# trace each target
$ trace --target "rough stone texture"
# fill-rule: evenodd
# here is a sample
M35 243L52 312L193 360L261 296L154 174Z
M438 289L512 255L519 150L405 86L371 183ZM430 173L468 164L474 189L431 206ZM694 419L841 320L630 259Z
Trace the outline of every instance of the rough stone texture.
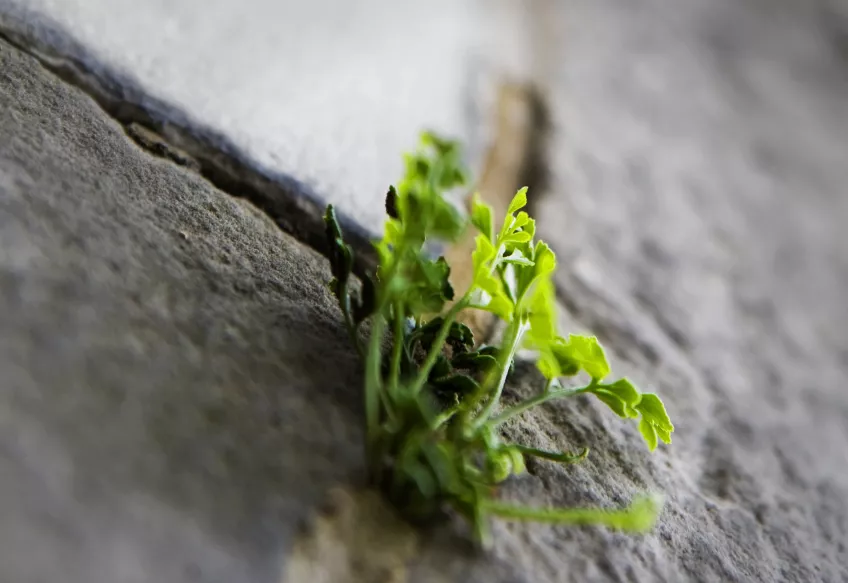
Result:
M325 260L289 237L254 208L215 189L184 168L139 149L89 98L52 76L35 61L0 41L0 204L0 510L0 581L90 583L152 581L323 581L361 583L377 581L518 581L522 578L499 557L480 556L449 525L418 533L397 519L377 495L362 490L361 373L341 324L341 316L325 284L330 275Z
M139 150L90 100L43 72L34 60L0 44L0 292L0 580L11 583L51 581L272 581L280 574L282 552L311 503L321 501L328 487L354 477L361 466L358 369L338 322L339 314L323 285L329 275L324 260L283 234L258 211L217 191L191 173Z
M309 0L248 0L235 3L225 0L0 0L0 28L27 36L29 43L81 64L131 102L171 122L220 134L227 145L240 151L261 171L295 178L299 195L329 200L371 230L382 228L382 199L389 181L403 170L398 153L413 147L422 128L429 127L460 137L469 145L472 162L481 154L486 135L482 117L494 76L526 64L526 39L521 35L523 13L509 0L438 0L424 2Z
M367 494L336 493L327 511L311 512L333 484L349 484L360 469L357 372L322 281L324 264L253 212L177 166L142 154L94 105L0 44L0 298L0 380L4 388L0 410L0 579L91 581L181 580L322 581L348 574L351 581L392 580L407 562L411 581L848 581L848 394L843 389L848 371L848 246L841 227L847 218L848 101L843 8L837 3L689 0L672 9L660 1L552 0L537 4L538 79L548 93L554 124L551 193L535 202L541 230L562 256L559 279L566 329L589 327L608 345L615 370L663 394L677 427L674 445L649 455L633 429L587 398L546 407L507 428L521 441L553 448L593 447L588 461L568 468L540 462L506 488L507 497L538 503L623 505L638 490L662 490L669 500L657 532L637 538L600 530L497 524L495 551L475 556L450 527L412 534ZM506 397L513 399L537 387L539 380L526 365ZM381 553L364 555L362 539L372 537ZM361 520L386 515L387 532ZM332 352L335 367L316 359L317 351ZM295 526L308 515L310 527L294 536Z
M691 0L677 3L588 0L541 3L536 38L549 51L538 72L546 85L555 130L550 152L553 192L537 206L541 235L550 238L562 258L557 281L573 324L597 332L613 354L618 368L664 396L676 425L674 445L648 457L634 431L588 400L552 408L513 430L559 446L586 444L595 448L587 463L575 468L538 467L520 495L538 500L617 502L639 489L661 489L670 499L657 534L636 540L599 531L526 529L525 556L543 557L536 580L597 581L848 581L848 353L848 236L844 233L848 212L848 67L845 50L848 10L840 3Z

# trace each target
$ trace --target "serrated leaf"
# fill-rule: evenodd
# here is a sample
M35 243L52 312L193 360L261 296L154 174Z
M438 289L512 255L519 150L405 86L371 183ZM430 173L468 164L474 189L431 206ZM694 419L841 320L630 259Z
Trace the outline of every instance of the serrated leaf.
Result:
M554 285L548 280L542 280L537 283L533 294L524 312L530 325L529 338L540 348L545 348L556 340L556 311Z
M641 393L638 390L628 379L624 378L610 384L602 385L592 391L600 400L606 404L618 415L623 418L634 418L640 416L635 408L639 403L642 397Z
M472 254L472 263L475 275L475 279L480 274L488 273L489 269L489 262L495 259L496 251L493 245L485 235L479 234L475 239L475 249Z
M534 222L529 216L527 212L521 211L514 217L512 222L510 226L510 230L514 231L520 228L524 229L523 228L530 223Z
M480 198L479 193L475 193L472 199L471 218L472 223L490 242L494 237L494 226L493 211L491 207L483 202Z
M610 368L604 350L594 336L584 336L571 334L562 347L562 355L577 363L580 368L596 380L601 380L607 376L610 372Z
M524 187L517 191L517 192L510 203L507 210L507 214L511 215L522 208L527 205L527 194L528 188Z
M468 369L476 372L485 372L489 370L498 363L493 356L476 352L472 352L462 353L456 356L452 359L451 363L454 368L459 368Z
M503 286L501 279L482 270L475 279L475 285L481 290L485 292L485 296L481 300L479 307L496 315L506 321L510 321L513 317L514 305Z
M430 372L430 380L434 382L437 381L441 378L449 376L453 371L450 361L445 356L440 354L437 358L435 363Z
M530 242L533 236L528 232L519 230L507 235L506 235L501 239L501 243L505 245L509 249L513 248L518 245Z
M473 347L474 343L474 338L472 330L464 324L459 322L452 322L451 326L449 330L448 340L467 348Z
M658 436L655 427L643 417L640 421L638 427L650 451L654 451L658 444Z
M656 394L650 393L646 393L641 396L640 402L634 407L641 415L641 419L639 425L639 429L646 441L651 452L656 448L658 439L670 445L671 441L671 433L675 430L669 418L662 402Z
M529 267L534 265L533 261L526 258L522 256L523 257L512 257L504 259L502 262L506 264L512 264Z
M534 276L541 277L550 275L556 270L556 258L554 253L548 245L542 241L538 241L534 249L533 257L534 261Z
M439 198L434 198L431 202L431 208L427 211L431 214L428 227L426 232L427 236L432 236L440 238L446 241L455 241L463 231L465 224L460 214L450 203L443 199Z
M668 431L673 431L674 428L666 411L664 405L658 396L653 393L643 393L639 402L635 407L642 415L650 419L651 423Z
M616 395L603 389L597 389L592 391L594 395L620 417L624 418L628 418L635 416L635 412L622 400Z
M604 389L614 394L630 407L634 407L639 404L643 396L637 388L632 383L628 378L621 378L613 383L603 385Z
M541 353L536 361L536 366L545 379L554 379L563 376L556 360L548 350Z
M435 386L442 390L462 395L472 394L479 389L479 385L475 379L463 374L459 373L444 377L432 381Z

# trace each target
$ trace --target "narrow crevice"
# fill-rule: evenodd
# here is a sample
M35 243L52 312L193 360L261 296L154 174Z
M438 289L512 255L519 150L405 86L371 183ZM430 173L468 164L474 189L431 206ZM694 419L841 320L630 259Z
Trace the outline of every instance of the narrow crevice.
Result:
M51 23L30 27L0 19L0 38L39 61L41 65L66 83L82 91L96 102L104 112L123 126L128 136L151 153L196 172L225 194L247 200L271 218L282 230L325 256L329 251L324 232L323 215L327 202L309 186L291 176L260 165L249 157L225 135L191 119L185 112L149 94L130 76L104 64L82 45ZM531 197L531 204L547 190L548 169L546 159L549 118L542 94L534 87L525 87L530 109L529 134L516 186L529 186L536 196ZM355 250L356 264L353 271L360 277L373 272L377 262L370 232L342 212L338 215L347 240ZM494 141L514 139L509 135L496 135Z
M65 45L62 55L33 35L18 33L8 27L0 27L0 38L21 51L37 59L42 66L68 84L82 91L95 101L105 113L122 125L130 138L154 154L195 171L224 193L247 200L269 216L282 230L323 255L327 255L328 248L324 233L323 215L326 204L310 187L290 176L262 167L243 153L231 140L221 133L191 121L184 113L170 105L149 95L130 78L85 57L75 58L67 55L87 55L86 49L58 32L51 31L50 37L61 36ZM358 276L371 270L376 260L370 235L364 228L342 213L339 217L347 240L356 250L357 264L354 269Z

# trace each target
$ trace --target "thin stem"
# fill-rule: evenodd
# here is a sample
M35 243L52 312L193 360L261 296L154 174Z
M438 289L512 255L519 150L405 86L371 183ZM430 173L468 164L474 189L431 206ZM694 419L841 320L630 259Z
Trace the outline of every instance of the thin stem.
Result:
M461 410L461 404L457 403L436 416L431 422L430 425L431 430L436 430L449 420Z
M402 316L403 312L402 302L395 302L393 309L394 323L392 356L390 372L389 392L393 393L398 389L401 360L403 345L403 334L404 324Z
M644 532L650 530L655 523L661 508L661 499L648 497L636 500L627 508L613 510L585 508L555 509L525 507L494 501L485 501L485 507L491 514L508 519L559 524L586 525L602 525L610 528L634 532Z
M366 362L365 410L366 420L366 434L369 453L376 440L379 423L379 417L381 394L383 390L381 374L381 343L387 322L379 311L374 317L369 342L369 347Z
M511 407L506 409L498 415L491 419L490 424L493 427L501 424L511 418L522 413L527 410L548 401L556 399L569 397L586 392L595 387L594 383L591 383L583 387L571 389L562 389L546 392L521 402Z
M510 365L516 352L522 336L525 330L525 325L517 318L509 325L507 334L504 344L509 347L508 351L502 351L498 364L500 376L497 380L497 384L494 392L472 426L473 429L478 429L486 422L498 403L508 376ZM485 385L492 386L487 377Z
M453 305L443 318L443 322L436 337L431 346L426 358L419 371L412 386L411 391L413 395L417 395L426 382L429 377L430 372L442 350L456 316L468 304L468 293Z
M588 447L583 447L582 451L576 454L567 452L553 452L516 444L511 446L524 454L561 463L576 463L585 459L589 451Z

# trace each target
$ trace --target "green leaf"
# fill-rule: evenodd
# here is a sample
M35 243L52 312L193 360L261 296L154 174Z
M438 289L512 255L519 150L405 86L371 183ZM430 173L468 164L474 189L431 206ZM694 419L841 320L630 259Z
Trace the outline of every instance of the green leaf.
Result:
M435 382L442 378L446 377L451 374L453 370L450 362L445 356L440 354L437 359L430 372L429 378L431 382Z
M342 232L333 206L329 204L324 215L325 227L325 234L328 245L328 253L332 275L331 288L333 292L341 302L345 302L345 296L353 264L353 252L351 247L344 242Z
M525 267L531 267L535 265L534 261L524 256L523 252L517 247L511 250L510 254L503 257L501 262L504 264L513 264Z
M650 451L654 451L658 444L658 436L655 428L644 416L640 421L638 426L639 430L647 444Z
M667 444L671 443L671 434L674 430L673 426L662 402L656 394L650 393L644 393L635 408L641 415L641 419L639 425L639 429L651 451L655 450L659 439Z
M604 403L614 412L620 417L624 418L628 418L632 417L631 413L632 409L627 406L627 404L612 393L603 389L597 389L592 391L598 399Z
M635 406L643 416L649 418L651 423L667 431L673 431L674 428L666 411L664 405L658 396L653 393L642 393L640 402Z
M459 354L452 359L451 363L454 368L467 369L476 373L485 372L489 370L498 363L496 359L492 356L475 351L476 352L468 352Z
M494 226L493 211L491 207L483 202L480 198L479 193L475 193L472 199L471 218L471 222L480 232L484 236L490 241L494 239Z
M393 219L399 219L398 200L398 195L394 186L390 184L385 201L385 209L388 216Z
M536 285L534 292L524 313L530 325L529 336L538 347L545 348L556 340L556 309L554 285L548 280L541 280Z
M439 331L443 324L444 320L442 317L436 317L431 319L425 324L417 328L410 334L409 339L412 342L420 342L425 351L429 350ZM453 346L455 350L460 350L465 351L473 346L474 340L472 331L465 325L455 321L451 323L448 332L448 340Z
M475 281L480 276L489 273L490 263L495 257L497 251L490 241L486 236L481 234L475 238L476 247L472 255L472 264L475 276Z
M600 400L606 404L618 415L623 418L637 418L639 415L635 408L641 400L642 395L638 390L628 379L624 378L617 381L611 384L601 385L592 391L596 396Z
M525 231L519 230L504 236L500 241L507 249L511 249L521 244L530 242L532 238L532 234Z
M472 394L479 389L479 384L472 377L462 374L452 374L452 375L436 379L431 383L440 390L462 395Z
M487 294L481 301L479 307L496 315L507 322L512 319L514 310L514 304L507 294L502 282L500 278L485 272L481 272L475 280L475 285Z
M610 368L603 349L595 336L584 336L571 334L566 342L557 345L557 356L559 360L570 361L574 363L591 377L596 380L601 380L610 374Z
M426 232L427 236L431 236L440 238L446 241L454 241L461 235L465 227L465 223L456 208L444 199L436 198L430 201L431 205L429 211L431 215L430 223Z
M622 378L610 384L603 385L603 388L612 393L630 407L635 407L639 404L643 397L639 390L634 386L630 380L626 378Z
M524 187L518 191L510 203L507 210L507 214L511 215L522 208L527 205L527 194L528 188Z
M456 321L451 323L451 325L449 329L448 340L454 347L456 349L461 347L466 350L473 347L474 343L474 338L472 330L469 327L462 323Z

